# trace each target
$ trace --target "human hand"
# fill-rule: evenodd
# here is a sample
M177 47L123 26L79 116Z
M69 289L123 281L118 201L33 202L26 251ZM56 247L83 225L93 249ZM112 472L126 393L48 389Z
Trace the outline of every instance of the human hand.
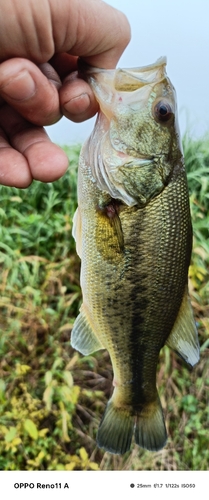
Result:
M125 16L100 0L63 0L59 3L55 0L6 0L0 0L0 135L0 183L25 188L35 179L48 182L58 179L66 170L69 161L64 152L49 140L43 126L53 124L63 115L76 122L83 121L93 116L99 109L89 85L77 75L77 60L79 56L90 65L106 68L114 68L118 61L130 38L129 25Z

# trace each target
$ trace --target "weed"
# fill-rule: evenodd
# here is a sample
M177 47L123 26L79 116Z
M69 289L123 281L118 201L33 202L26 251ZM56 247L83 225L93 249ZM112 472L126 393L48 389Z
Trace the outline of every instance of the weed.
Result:
M209 415L208 411L209 393L209 287L209 141L207 137L197 141L192 141L187 134L184 139L184 148L188 177L194 233L194 241L189 283L193 306L198 327L201 347L201 362L191 371L165 346L160 353L158 372L158 387L164 410L169 437L166 447L158 453L150 453L133 445L131 451L123 456L115 456L98 449L95 442L96 432L107 401L112 392L112 370L108 352L102 351L87 357L81 356L70 347L70 333L81 302L81 293L79 283L80 262L76 255L74 242L71 235L73 214L76 207L77 168L79 147L66 148L70 158L70 168L64 177L52 184L34 183L26 190L0 186L1 201L0 218L0 327L1 331L0 344L0 470L188 470L207 470L209 461Z

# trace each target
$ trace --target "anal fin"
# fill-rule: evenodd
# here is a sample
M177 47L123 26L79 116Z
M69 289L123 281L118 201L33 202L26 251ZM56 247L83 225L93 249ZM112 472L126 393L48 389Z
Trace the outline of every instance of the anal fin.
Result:
M199 345L198 336L190 300L188 293L188 287L186 287L182 302L177 318L175 322L172 330L166 342L166 344L176 352L189 364L193 367L199 360Z
M96 351L104 348L94 333L93 328L83 305L81 305L80 313L76 319L72 330L71 337L71 343L72 347L80 352L84 355L88 355Z

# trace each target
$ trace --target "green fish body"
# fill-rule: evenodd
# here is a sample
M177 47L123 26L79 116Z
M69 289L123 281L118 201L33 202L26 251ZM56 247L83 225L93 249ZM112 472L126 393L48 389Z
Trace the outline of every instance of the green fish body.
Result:
M186 176L177 122L175 92L165 72L166 59L160 59L155 64L142 68L127 70L99 70L92 68L87 71L87 78L100 105L100 109L93 133L83 147L80 158L78 182L78 208L74 218L74 234L78 253L81 259L81 282L83 301L79 315L74 324L71 341L73 347L85 355L100 349L107 349L111 358L114 375L114 392L107 406L98 431L97 442L100 447L112 453L122 454L130 449L133 435L137 444L152 451L161 449L166 444L167 435L161 405L156 386L156 373L159 353L165 343L173 349L188 363L193 366L199 360L199 344L188 293L188 270L191 255L192 233Z

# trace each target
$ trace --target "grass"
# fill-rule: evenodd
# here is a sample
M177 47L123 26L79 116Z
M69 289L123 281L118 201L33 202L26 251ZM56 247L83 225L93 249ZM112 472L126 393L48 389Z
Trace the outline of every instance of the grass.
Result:
M194 241L189 283L193 306L198 327L201 349L201 360L193 370L188 369L184 363L166 347L160 353L158 372L158 387L164 410L169 437L166 447L158 453L150 453L133 445L130 453L121 456L114 456L97 448L95 438L100 419L112 390L112 369L108 354L102 351L92 356L84 357L75 352L70 345L70 333L81 302L79 279L80 266L71 234L72 226L72 217L76 207L76 182L79 147L66 148L71 162L69 171L63 178L53 184L42 184L36 181L26 190L0 187L1 202L0 215L0 410L0 470L208 470L209 459L209 256L209 137L194 141L186 135L184 139L184 150L188 176L194 234Z

